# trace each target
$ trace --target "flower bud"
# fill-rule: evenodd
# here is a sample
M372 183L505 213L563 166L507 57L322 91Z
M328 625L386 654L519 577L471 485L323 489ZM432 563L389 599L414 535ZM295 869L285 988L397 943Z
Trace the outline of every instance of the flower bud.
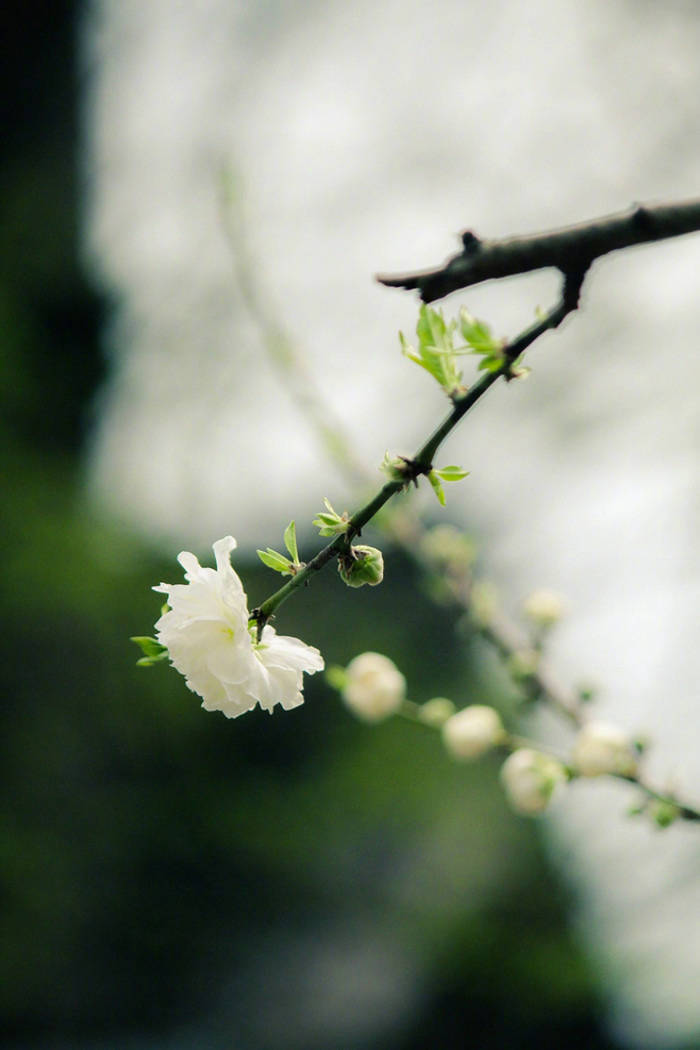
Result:
M632 741L624 732L615 726L606 723L593 721L583 726L576 739L573 750L573 762L580 774L589 777L607 774L617 774L625 776L633 776L637 768L637 752Z
M442 697L434 697L421 705L419 711L419 719L425 724L435 728L440 728L455 713L455 705L450 699Z
M474 759L486 753L503 739L504 733L503 727L499 714L494 708L483 705L470 705L456 713L445 722L442 728L443 743L450 754L457 759Z
M383 720L396 712L400 707L405 697L405 679L391 660L384 655L373 652L365 652L352 660L346 668L346 679L342 691L343 700L353 713L364 720L372 722Z
M481 581L474 584L471 589L469 599L469 610L472 620L476 627L485 628L491 624L498 610L498 594L496 589L489 581Z
M384 572L383 555L377 548L365 545L358 545L350 547L350 552L339 556L338 561L338 570L343 581L350 587L359 587L367 584L375 586L382 582Z
M516 649L509 657L507 663L508 670L514 679L519 682L524 682L531 678L537 671L540 661L540 655L536 649Z
M536 815L546 808L557 785L566 779L566 771L560 762L544 754L528 748L522 748L513 752L502 766L500 776L508 800L515 811L525 815Z
M533 592L523 603L523 609L526 615L538 626L542 628L550 628L560 620L564 614L565 610L564 604L560 596L550 590L540 589Z

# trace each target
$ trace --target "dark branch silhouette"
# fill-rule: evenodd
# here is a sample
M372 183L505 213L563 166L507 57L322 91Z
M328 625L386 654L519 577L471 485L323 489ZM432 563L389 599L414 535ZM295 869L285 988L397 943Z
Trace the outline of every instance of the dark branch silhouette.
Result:
M377 280L384 285L418 291L423 302L431 302L447 295L453 291L490 280L550 267L558 268L565 277L586 271L595 259L612 251L690 233L700 230L700 198L678 203L637 205L628 211L543 233L502 239L480 240L471 230L462 234L463 250L438 268L398 275L378 275Z

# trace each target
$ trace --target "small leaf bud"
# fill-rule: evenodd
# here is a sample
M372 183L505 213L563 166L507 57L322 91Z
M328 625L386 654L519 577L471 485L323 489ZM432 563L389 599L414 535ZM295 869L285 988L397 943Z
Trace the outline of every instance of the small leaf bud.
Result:
M502 765L500 776L506 795L511 806L515 811L524 815L534 815L543 812L548 805L556 786L567 779L566 770L560 762L540 752L527 748L515 750Z
M509 656L507 663L508 669L513 678L517 681L525 681L531 677L537 670L540 660L540 654L534 649L518 649Z
M338 691L342 691L346 683L347 679L346 669L337 665L329 665L326 669L325 678L329 685Z
M380 721L397 712L405 698L406 680L392 661L384 655L373 652L366 652L354 658L348 665L345 671L345 679L341 695L347 707L358 717L369 722Z
M412 477L410 461L401 456L391 456L387 450L379 468L392 482L410 483Z
M679 808L669 801L661 800L655 800L649 806L647 811L652 820L659 828L664 829L668 827L675 822L679 815Z
M577 695L580 702L586 704L591 702L595 699L597 688L593 683L583 682L577 688Z
M573 750L573 762L577 770L581 775L590 777L608 774L617 774L625 776L632 776L636 773L638 753L632 740L618 727L602 722L593 721L584 725L577 735Z
M359 587L365 585L375 586L382 582L384 572L383 555L377 548L365 545L351 546L349 553L339 555L338 562L338 570L343 581L350 587Z
M442 732L443 743L450 754L456 759L473 759L481 756L498 744L504 737L504 730L499 714L494 708L483 705L470 705L450 717L443 725Z
M443 726L446 722L455 712L455 706L453 702L447 698L441 697L435 697L422 704L419 709L419 719L425 724L435 728Z

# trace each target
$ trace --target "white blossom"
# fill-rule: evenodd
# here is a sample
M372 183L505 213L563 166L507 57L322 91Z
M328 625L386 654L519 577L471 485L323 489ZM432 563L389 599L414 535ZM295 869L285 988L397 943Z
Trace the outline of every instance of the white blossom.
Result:
M573 761L579 773L585 776L597 776L607 774L633 775L637 768L637 753L631 740L622 730L615 726L604 722L592 721L582 727L577 736L573 751Z
M400 707L405 697L406 680L392 661L384 655L373 652L365 652L352 660L346 668L346 676L342 691L344 701L354 714L367 721L380 721L395 713Z
M324 662L318 650L292 637L278 636L271 626L265 625L258 644L248 609L245 591L230 562L230 554L237 544L233 537L227 536L213 544L217 569L201 567L197 558L190 552L179 553L178 560L185 570L186 584L161 584L153 589L166 594L168 607L155 626L158 641L167 648L172 665L185 677L187 687L202 697L205 710L220 710L228 717L235 717L252 709L257 703L270 712L277 703L287 710L303 703L302 688L303 671L311 674L323 669Z
M513 752L502 766L500 775L502 783L511 806L518 812L527 815L533 815L541 812L546 808L557 785L566 779L566 772L560 762L540 752L527 748L522 748Z
M502 723L498 712L490 706L474 704L458 711L445 722L442 728L442 736L445 747L452 756L459 759L468 759L477 758L491 749L503 738L504 732Z

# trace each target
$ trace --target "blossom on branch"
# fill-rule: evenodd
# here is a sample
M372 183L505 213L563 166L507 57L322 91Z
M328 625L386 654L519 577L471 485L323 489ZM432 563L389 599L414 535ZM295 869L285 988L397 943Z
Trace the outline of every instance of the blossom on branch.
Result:
M529 748L519 748L510 755L501 768L501 780L510 805L515 811L524 815L535 815L545 810L556 787L567 779L566 770L560 762L547 755Z
M323 669L324 662L318 650L292 637L278 636L274 628L266 624L258 642L256 634L257 625L251 621L244 589L230 562L230 553L237 545L233 537L227 536L213 544L217 568L201 567L197 558L190 552L181 552L177 559L185 570L186 584L161 584L153 589L167 595L167 608L155 626L157 641L167 648L172 665L184 676L188 687L202 697L205 710L220 710L228 717L237 717L259 704L270 713L277 703L287 710L303 703L302 688L303 672L312 674Z
M365 652L354 658L346 668L344 682L341 689L344 702L355 715L368 722L378 722L396 713L405 699L406 682L404 677L393 662L384 655L373 652Z
M445 747L454 758L467 760L480 757L501 742L505 735L500 716L494 708L486 705L470 705L451 716L442 726L442 736Z
M592 721L583 726L579 732L573 748L573 760L578 772L583 776L592 777L608 774L626 776L634 776L637 771L638 752L633 742L622 729L604 722Z

